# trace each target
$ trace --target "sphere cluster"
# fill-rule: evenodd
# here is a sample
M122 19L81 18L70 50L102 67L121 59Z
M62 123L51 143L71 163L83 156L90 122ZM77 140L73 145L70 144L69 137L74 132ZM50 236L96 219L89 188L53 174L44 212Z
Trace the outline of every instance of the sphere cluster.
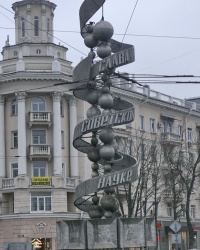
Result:
M98 46L97 51L97 55L102 59L107 57L111 55L112 49L111 50L111 45L109 42L114 33L114 29L112 25L107 21L103 20L101 20L94 26L91 24L90 23L87 27L87 34L84 39L84 42L87 47L91 49L93 49Z
M110 124L109 126L101 128L99 132L97 128L92 131L91 145L87 155L88 159L92 162L91 169L92 167L92 172L91 177L94 178L99 176L100 167L99 164L103 165L104 175L108 174L112 172L112 167L115 160L116 151L118 150L118 145L115 139L114 132ZM88 92L86 96L86 101L92 106L87 110L86 115L88 119L101 115L108 115L113 112L113 105L114 103L112 93L110 92L110 88L112 85L112 81L110 76L113 72L106 72L101 75L102 86L101 89L97 86L97 81L93 80L88 83ZM112 51L111 45L109 41L113 35L114 31L113 26L107 21L102 20L94 26L91 24L87 25L87 34L84 39L85 45L91 49L89 56L93 58L95 57L94 48L97 47L97 55L103 59L111 55ZM115 197L115 188L112 186L108 186L104 188L104 193L100 200L96 192L92 198L92 205L88 213L91 219L106 217L104 218L112 218L114 212L118 210L119 206L119 202Z

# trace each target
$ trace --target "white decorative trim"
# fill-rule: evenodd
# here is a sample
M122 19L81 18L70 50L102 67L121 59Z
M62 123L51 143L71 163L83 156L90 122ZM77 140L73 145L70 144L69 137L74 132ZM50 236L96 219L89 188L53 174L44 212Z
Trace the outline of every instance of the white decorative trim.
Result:
M0 103L4 103L5 101L5 97L2 95L0 95Z
M52 95L53 101L61 101L61 97L64 95L60 92L53 92Z
M39 228L43 228L46 227L47 224L42 221L36 224Z
M16 92L15 95L17 99L17 100L21 100L26 99L27 94L25 93L27 92Z

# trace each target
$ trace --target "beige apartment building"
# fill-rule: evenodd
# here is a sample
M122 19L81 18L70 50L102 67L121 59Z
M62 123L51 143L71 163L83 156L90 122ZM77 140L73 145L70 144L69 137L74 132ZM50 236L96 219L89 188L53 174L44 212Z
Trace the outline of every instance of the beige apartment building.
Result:
M76 86L72 85L72 63L66 59L67 48L53 43L53 21L56 5L46 0L25 0L13 3L12 9L15 13L15 27L16 45L10 45L8 38L2 51L3 59L0 63L0 168L0 249L8 250L8 243L21 243L32 244L33 249L37 249L37 245L43 250L56 250L56 221L63 220L79 219L87 216L75 209L73 202L76 185L81 181L91 177L89 164L86 157L78 152L72 145L74 129L77 123L83 119L86 112L86 105L81 101L74 98L71 89ZM187 100L182 100L153 91L146 86L139 88L136 84L122 85L121 87L112 89L114 94L133 103L135 107L135 121L127 126L123 125L116 129L116 135L124 137L139 131L158 137L165 142L171 144L178 143L183 140L191 147L195 138L199 138L200 126L200 108L199 99ZM163 199L158 208L158 219L161 223L160 234L160 249L172 250L170 225L173 221L172 214L172 208ZM200 204L199 189L198 185L192 195L191 208L191 214L197 234L197 246L200 247L200 214L199 210ZM186 244L187 236L184 212L179 222L183 224L182 236ZM151 209L147 215L151 217Z
M81 213L76 211L73 205L73 198L76 186L80 179L85 177L84 169L85 163L84 156L78 155L78 151L73 148L72 144L74 127L77 123L77 119L82 119L83 107L73 96L72 89L73 85L69 84L72 79L72 63L66 59L67 48L53 43L53 22L56 5L48 1L26 0L13 3L12 8L15 13L15 30L16 44L11 46L8 38L2 51L3 59L0 63L0 136L1 140L0 149L0 249L8 249L5 244L3 248L1 244L15 242L31 244L32 241L43 249L56 249L56 221L64 219L80 219ZM79 165L83 166L79 173Z

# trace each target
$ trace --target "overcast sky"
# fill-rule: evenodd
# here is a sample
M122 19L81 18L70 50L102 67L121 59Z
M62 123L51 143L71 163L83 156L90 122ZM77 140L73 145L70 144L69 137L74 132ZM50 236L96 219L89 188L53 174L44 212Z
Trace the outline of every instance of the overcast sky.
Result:
M136 61L129 65L116 69L119 71L127 72L131 74L148 74L171 75L200 75L200 0L139 0L133 15L126 35L124 38L125 43L133 44L135 48ZM79 32L79 8L84 0L52 0L57 6L55 11L54 26L54 42L58 44L59 42L70 49L67 54L67 59L73 62L73 67L80 61L81 57L85 57L89 50L84 44L83 40ZM125 32L137 0L107 0L105 4L104 11L105 20L111 22L115 30L114 40L122 41ZM0 0L0 5L10 10L10 12L0 7L0 30L1 34L0 47L5 45L6 36L9 35L11 45L15 43L14 32L14 18L11 7L15 1L11 0ZM166 94L181 98L187 98L196 96L200 96L200 84L163 84L151 84L151 88L157 90ZM98 22L102 16L100 12L92 18L91 21ZM200 81L200 77L188 80L196 81ZM182 38L157 37L159 36L182 37ZM82 51L82 55L79 51Z

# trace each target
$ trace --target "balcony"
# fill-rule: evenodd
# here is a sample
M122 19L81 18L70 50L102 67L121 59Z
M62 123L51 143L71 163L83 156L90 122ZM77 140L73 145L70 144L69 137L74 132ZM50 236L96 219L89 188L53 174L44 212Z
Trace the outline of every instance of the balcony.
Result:
M178 203L179 203L183 201L183 197L182 192L181 190L176 188L174 193L173 194L173 190L169 188L168 190L167 188L163 194L163 197L165 202L168 203L174 202L175 199L177 204Z
M31 111L30 114L30 119L28 123L31 128L34 125L45 125L49 127L50 127L52 123L51 120L51 113L49 112L35 112Z
M163 144L178 145L180 145L182 142L182 137L180 135L171 133L162 133L161 136L161 140Z
M47 158L49 161L51 158L51 146L49 145L43 145L39 144L41 145L30 145L30 160L32 160L34 158Z
M2 179L2 189L11 189L15 187L14 180L14 178L5 178L7 179Z

